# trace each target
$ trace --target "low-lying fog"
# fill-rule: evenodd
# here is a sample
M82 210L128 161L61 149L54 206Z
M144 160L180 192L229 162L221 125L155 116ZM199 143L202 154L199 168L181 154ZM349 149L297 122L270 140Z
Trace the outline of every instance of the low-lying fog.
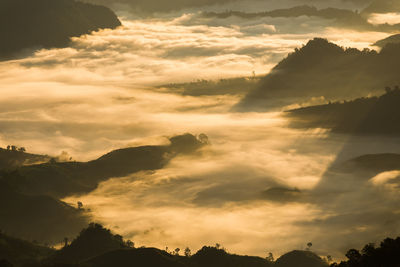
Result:
M277 255L292 249L304 249L307 242L313 242L313 249L322 255L340 255L346 250L399 232L376 221L356 229L357 216L351 216L350 210L357 210L371 194L385 195L382 188L373 183L364 188L348 188L338 204L327 207L323 202L301 195L312 190L319 183L329 165L348 143L348 138L339 135L330 139L324 130L295 130L287 127L288 122L278 113L231 113L230 109L241 97L229 95L196 97L180 95L157 87L162 84L224 78L265 74L287 54L316 36L323 37L343 46L365 48L390 34L384 33L351 31L329 27L329 22L320 19L303 17L287 19L258 18L253 20L229 19L205 19L195 12L162 19L123 20L124 27L114 30L107 30L74 39L70 48L43 50L28 58L0 63L0 144L3 148L9 144L26 147L28 152L56 155L66 151L76 160L91 160L113 149L130 146L166 143L166 137L184 133L208 134L211 144L201 154L174 159L166 168L155 172L134 174L128 177L106 181L95 191L87 195L70 197L65 200L71 203L81 200L86 208L90 208L92 217L140 245L164 248L189 247L196 251L203 245L220 243L231 252L265 256L270 251ZM367 153L400 152L398 140L380 138L379 140L359 139L342 160ZM286 190L290 193L299 194L299 199L266 197L265 192L270 189ZM369 210L374 214L385 214L381 204L373 203ZM397 198L386 195L385 208L396 202ZM340 218L333 228L329 224L329 218ZM352 193L361 191L366 193L355 200ZM364 144L377 143L371 150ZM315 98L311 103L320 103Z

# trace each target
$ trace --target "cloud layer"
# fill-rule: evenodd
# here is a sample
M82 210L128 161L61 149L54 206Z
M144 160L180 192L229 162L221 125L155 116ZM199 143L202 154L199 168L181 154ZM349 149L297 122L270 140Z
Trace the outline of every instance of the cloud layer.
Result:
M387 35L380 33L361 33L330 28L329 22L315 18L242 20L235 18L230 20L206 19L194 12L170 18L134 20L125 19L121 28L103 31L74 39L70 48L39 51L30 58L0 63L0 146L11 144L27 147L28 152L58 155L64 150L76 160L92 159L112 149L129 146L166 143L166 136L188 132L196 134L204 132L210 137L211 146L198 157L177 158L165 169L151 173L140 173L121 179L116 179L103 183L93 194L68 198L73 204L79 199L92 210L91 216L141 245L178 247L189 246L195 249L205 244L221 243L233 252L264 255L269 251L280 254L290 249L302 249L308 241L313 241L320 254L342 253L352 236L344 236L358 220L346 214L346 205L358 189L351 190L336 207L324 205L329 202L318 197L327 169L348 140L344 137L329 138L323 129L300 131L287 128L288 122L278 114L242 114L230 113L230 109L239 100L237 95L204 96L196 97L169 93L155 86L171 82L188 82L200 79L215 79L265 73L289 52L317 35L328 38L341 45L363 48ZM362 200L370 194L386 195L381 183L393 184L397 179L374 178L379 184L369 182L357 196ZM383 151L398 140L379 139L380 143L375 146ZM364 231L365 239L376 236L376 230L381 224L375 219L373 234ZM335 232L326 233L334 220L339 221L334 229L343 233L338 237ZM384 214L378 203L374 203L374 215ZM387 196L387 203L392 204L396 198ZM363 152L352 148L355 157ZM343 189L346 183L337 185ZM359 220L371 218L366 215Z

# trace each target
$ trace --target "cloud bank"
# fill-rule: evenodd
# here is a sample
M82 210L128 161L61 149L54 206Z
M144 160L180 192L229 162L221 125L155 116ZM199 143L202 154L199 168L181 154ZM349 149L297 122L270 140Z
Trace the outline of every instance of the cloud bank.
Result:
M348 191L345 183L337 184L345 198L336 206L324 206L330 202L317 196L323 191L323 181L335 181L325 177L326 170L349 140L341 135L330 139L323 129L297 130L287 128L288 122L277 113L259 113L237 114L229 111L239 99L237 95L201 96L186 96L159 89L158 85L173 82L188 82L200 79L214 79L264 74L290 51L317 35L331 39L341 45L363 48L387 35L380 33L362 33L331 28L325 20L300 18L294 20L280 19L231 20L205 19L194 12L170 18L133 20L125 19L123 27L73 39L71 47L63 49L41 50L30 58L0 63L0 146L11 144L27 147L28 152L58 155L65 151L76 160L90 160L119 147L166 143L166 137L188 132L195 134L206 132L212 144L201 156L177 158L161 171L138 174L105 182L92 194L67 198L73 204L78 199L91 209L93 217L141 245L197 248L205 244L221 243L232 252L263 255L270 251L279 254L291 249L304 249L307 242L314 241L318 253L341 255L354 238L350 234L358 219L347 215L349 211L346 206L354 196L360 199L352 208L357 209L364 198L377 195L386 199L387 203L394 203L396 198L385 194L382 188L368 182L361 192L358 187ZM376 230L383 225L376 219L370 223L376 227L370 232L365 230L360 244L371 242L368 238L377 236ZM358 220L365 220L375 215L385 214L379 203L373 202L374 207L369 216L360 216ZM379 139L377 146L383 151L398 140ZM336 220L342 222L333 229L341 232L339 236L327 226ZM354 149L355 156L364 152ZM372 142L363 139L361 145ZM385 181L392 184L396 179Z

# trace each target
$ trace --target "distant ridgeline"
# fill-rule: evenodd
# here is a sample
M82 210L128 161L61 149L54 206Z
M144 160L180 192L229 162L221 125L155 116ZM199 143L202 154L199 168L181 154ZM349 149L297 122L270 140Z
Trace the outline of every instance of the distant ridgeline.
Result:
M400 30L400 24L388 25L390 24L373 25L368 20L368 16L365 15L356 11L346 9L332 8L317 9L316 7L307 5L302 5L289 8L279 9L269 11L250 13L239 11L226 11L221 13L211 12L205 12L201 14L207 18L214 18L225 19L232 16L238 17L244 19L251 19L263 17L280 18L289 18L305 16L310 17L315 17L323 19L330 20L330 24L333 26L361 31L377 31L392 32L396 30Z
M0 166L4 166L0 171L0 229L14 236L42 242L57 242L67 235L74 235L87 223L88 218L84 210L80 205L76 209L57 199L70 195L89 192L95 189L99 183L113 177L123 177L141 171L162 169L172 158L178 155L196 153L199 149L208 144L208 139L203 133L197 137L187 134L170 138L170 144L162 146L145 146L121 149L110 152L95 160L87 162L58 162L53 158L48 157L48 161L40 164L24 165L24 160L33 159L44 160L46 156L36 156L17 150L0 150Z
M290 54L272 69L272 71L261 80L257 88L251 91L234 107L235 110L244 112L249 111L262 111L305 102L314 97L324 97L329 100L352 99L369 95L376 95L382 93L384 87L400 84L400 76L398 71L400 67L400 43L390 43L383 47L379 53L373 50L366 49L362 51L352 48L345 49L323 39L315 38L301 48Z
M331 129L335 132L362 134L383 134L400 135L400 89L396 86L394 90L388 87L385 94L379 97L362 98L356 99L352 101L336 102L324 105L312 106L289 111L285 114L294 121L292 126L306 128L324 128Z
M5 267L58 267L62 266L75 267L125 267L129 266L152 267L283 267L328 267L331 262L331 267L392 267L400 265L400 238L394 239L387 238L377 247L373 244L366 245L361 251L350 249L346 254L347 260L338 264L333 262L331 257L327 256L323 259L310 250L304 251L297 250L284 254L275 261L272 254L265 258L252 256L242 256L229 253L218 244L214 246L205 246L193 254L189 248L166 250L145 247L135 248L135 243L129 240L124 240L122 236L113 234L110 230L106 229L100 224L91 223L87 228L83 229L77 237L71 242L66 237L64 247L58 251L39 244L35 244L8 236L0 233L0 266Z
M106 28L115 28L121 25L121 23L115 14L109 9L103 6L94 5L73 0L0 0L0 34L2 37L0 44L0 60L23 56L28 54L37 49L43 48L64 47L68 45L71 37L77 36L101 29Z

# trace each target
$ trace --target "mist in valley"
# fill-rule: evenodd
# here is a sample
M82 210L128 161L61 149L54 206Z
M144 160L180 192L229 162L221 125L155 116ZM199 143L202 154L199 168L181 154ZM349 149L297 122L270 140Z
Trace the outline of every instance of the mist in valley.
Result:
M17 200L4 214L10 219L0 219L0 228L7 234L31 241L61 246L63 236L72 240L87 223L94 221L141 246L172 249L189 247L193 251L219 243L231 253L267 257L269 252L278 257L292 250L311 250L319 256L342 260L347 250L399 235L399 173L398 98L400 82L397 75L400 46L394 37L382 46L377 42L400 32L400 7L396 1L289 0L285 1L152 1L128 0L110 1L92 0L87 2L104 5L116 13L121 25L71 37L69 42L56 47L43 45L14 54L0 62L0 156L1 163L0 182L5 193ZM38 230L34 213L19 218L12 210L24 211L29 200L43 206L49 231ZM344 9L357 17L358 25L341 18ZM308 15L309 10L334 10L334 15ZM30 227L14 223L14 219L29 218L35 221ZM306 6L306 13L292 14L292 8ZM71 221L51 223L60 214Z

